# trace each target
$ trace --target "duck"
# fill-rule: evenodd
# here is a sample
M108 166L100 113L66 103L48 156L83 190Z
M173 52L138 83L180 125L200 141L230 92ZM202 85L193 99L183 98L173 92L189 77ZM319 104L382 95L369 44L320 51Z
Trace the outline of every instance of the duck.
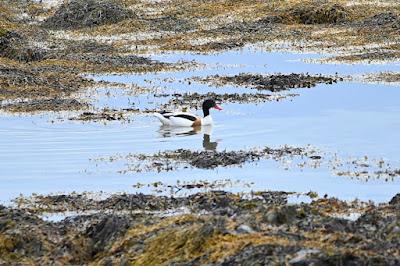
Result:
M213 124L213 120L210 114L210 108L214 108L218 110L223 110L213 99L206 99L202 105L203 113L204 117L200 117L196 115L192 114L188 112L169 112L165 111L154 113L154 115L159 119L162 124L166 126L177 127L193 127L208 126Z

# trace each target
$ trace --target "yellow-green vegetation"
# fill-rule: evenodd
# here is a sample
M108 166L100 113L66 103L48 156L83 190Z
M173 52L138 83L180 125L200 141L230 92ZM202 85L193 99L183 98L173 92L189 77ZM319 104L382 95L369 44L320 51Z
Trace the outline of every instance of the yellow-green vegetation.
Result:
M389 42L399 42L399 29L394 26L377 21L376 25L372 24L367 25L363 22L376 15L390 13L398 16L400 12L400 4L394 1L387 1L383 4L378 4L374 1L349 1L341 0L319 1L300 1L296 0L284 1L277 0L264 2L227 0L213 1L191 1L173 0L165 2L131 1L124 1L125 5L134 10L137 16L115 24L101 26L94 29L86 29L74 31L72 36L79 36L83 34L90 34L94 36L114 36L120 34L133 34L132 38L121 37L115 41L115 45L120 46L135 45L140 51L144 52L150 49L163 50L192 50L204 52L232 48L236 43L239 47L247 43L290 41L295 49L326 49L353 52L356 47L368 45L383 45ZM162 27L168 20L175 23L168 28ZM180 31L178 26L187 26L190 30ZM168 31L163 34L152 35L160 30ZM136 38L135 34L140 34L141 38Z
M27 262L33 261L41 265L50 261L64 264L79 264L102 265L108 264L153 265L189 264L200 265L225 263L229 265L239 264L244 261L262 265L291 263L298 260L307 265L311 262L325 264L345 264L350 262L360 264L377 263L381 265L393 265L399 256L400 226L397 210L399 205L400 194L396 195L389 203L376 206L370 203L356 201L346 202L333 198L316 199L310 204L286 204L284 200L287 195L283 192L257 192L255 197L248 198L221 191L207 192L180 198L133 194L114 195L104 200L95 200L79 194L43 196L38 197L54 207L71 205L78 209L87 204L89 213L85 213L83 208L80 216L55 223L47 223L30 213L34 212L40 214L34 205L23 201L22 208L12 209L0 206L0 263ZM171 216L163 216L163 210L186 206L190 211L185 214L178 214ZM353 213L359 214L357 220L340 218ZM306 256L299 256L305 251L313 250ZM149 211L150 206L155 212ZM131 207L137 211L133 213Z

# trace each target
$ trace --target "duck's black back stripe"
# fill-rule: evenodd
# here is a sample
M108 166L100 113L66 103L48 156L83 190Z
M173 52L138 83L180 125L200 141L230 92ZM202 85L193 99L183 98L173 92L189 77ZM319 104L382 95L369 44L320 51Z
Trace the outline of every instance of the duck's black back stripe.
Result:
M174 115L174 117L177 117L187 119L191 121L195 121L196 119L196 117L189 115L181 114L177 114L179 115Z

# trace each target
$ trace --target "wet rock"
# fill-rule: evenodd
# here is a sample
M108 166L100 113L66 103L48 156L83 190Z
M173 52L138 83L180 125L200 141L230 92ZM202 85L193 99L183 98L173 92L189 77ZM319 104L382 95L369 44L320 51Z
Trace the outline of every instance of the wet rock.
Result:
M288 11L288 16L295 20L296 22L304 24L333 24L345 22L349 16L349 12L342 6L338 4L321 4L317 6L302 5L295 7Z
M93 242L92 251L93 256L98 253L109 248L109 245L125 232L130 226L130 222L131 222L128 218L115 216L110 216L104 218L98 223L87 229L86 233L85 235Z
M309 261L308 256L312 254L317 254L321 252L320 250L314 249L302 249L296 253L294 258L293 258L288 262L292 265L310 265L311 261Z
M293 265L396 265L400 262L397 255L399 243L399 231L397 210L389 205L371 206L369 211L355 222L330 217L332 211L321 204L279 205L266 205L263 200L243 197L221 190L178 198L146 195L113 195L107 199L97 200L91 205L100 212L93 214L84 214L54 223L46 222L31 214L31 210L26 206L22 209L0 208L0 263L11 265L17 261L23 264L32 260L45 265L49 260L62 264L87 264L91 263L102 265L109 263L128 264L135 262L142 265L160 264L181 265L203 265L211 263L217 265L264 265L289 263ZM160 210L175 204L163 205L163 201L169 201L181 206L190 206L191 213L166 217L144 211L154 204L151 208ZM54 195L41 198L57 204L63 204L75 200L81 204L83 196L75 195ZM339 204L337 199L326 202L332 204L336 203L338 211L348 211L354 208L365 208L365 204L357 205L348 205L344 202ZM145 212L135 214L118 213L117 210L130 210L132 199L139 204L135 207L140 208ZM115 211L107 213L103 210L106 206ZM267 223L262 219L269 219Z
M275 225L290 224L294 222L296 220L297 216L297 208L294 206L283 206L281 207L277 207L272 209L265 214L264 219L265 222Z
M255 233L255 232L250 226L243 224L241 225L240 226L236 228L236 232L239 234L248 234Z
M74 29L88 27L92 27L107 24L116 23L133 16L131 11L124 8L120 5L113 1L105 0L98 1L92 0L73 0L65 3L60 6L54 15L45 20L44 26L57 29Z
M390 205L400 206L400 193L399 193L395 195L389 202Z
M335 219L327 219L324 223L324 229L328 232L352 232L354 229L353 222L350 221L345 219L333 218Z

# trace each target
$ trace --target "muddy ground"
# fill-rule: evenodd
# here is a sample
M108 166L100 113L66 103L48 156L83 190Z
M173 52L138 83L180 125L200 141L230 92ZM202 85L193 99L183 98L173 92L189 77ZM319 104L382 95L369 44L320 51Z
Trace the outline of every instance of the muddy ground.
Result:
M266 191L243 196L221 191L209 191L184 197L168 196L154 196L139 194L121 194L98 200L85 194L42 196L18 199L14 208L0 206L0 263L11 265L31 264L38 265L57 263L65 264L134 265L256 265L286 264L295 265L399 265L399 248L400 243L399 194L388 203L377 205L358 201L346 202L333 198L319 197L313 193L309 193L311 203L288 204L287 200L291 193ZM57 213L62 216L63 210L74 214L58 222L46 221L40 218L42 214Z

